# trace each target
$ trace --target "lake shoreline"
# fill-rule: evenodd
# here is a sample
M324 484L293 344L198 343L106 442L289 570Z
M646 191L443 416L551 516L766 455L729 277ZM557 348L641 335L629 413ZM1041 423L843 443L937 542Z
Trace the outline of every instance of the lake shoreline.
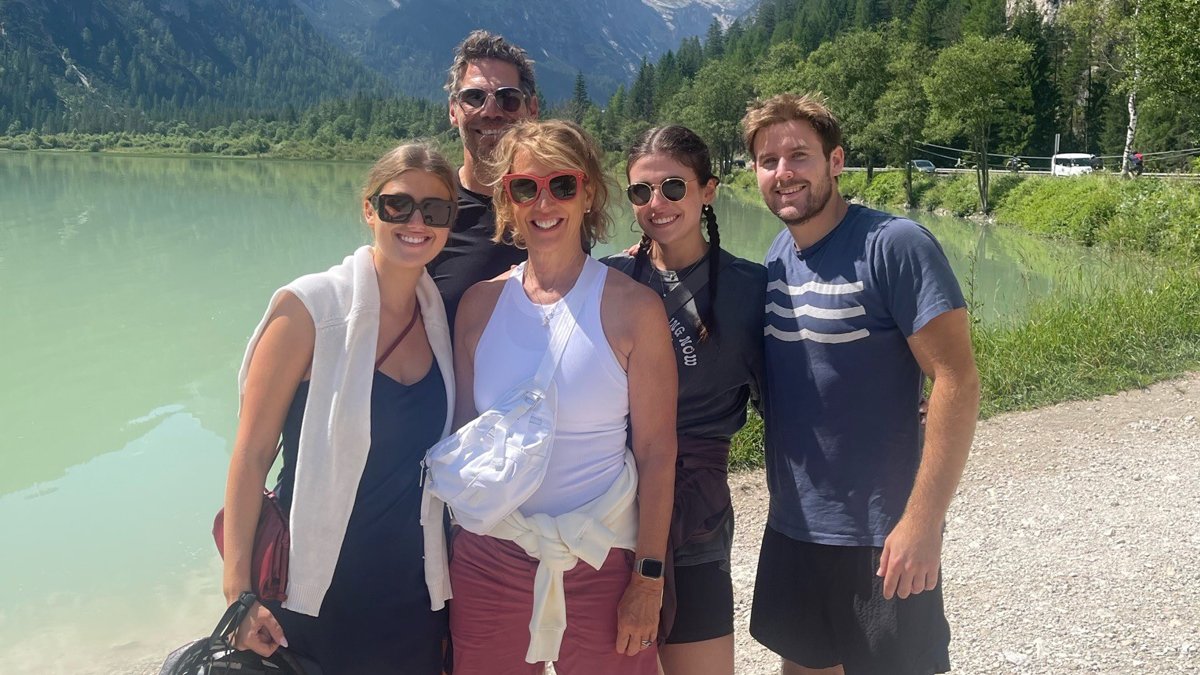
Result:
M149 133L120 132L92 133L64 132L55 134L37 134L27 133L15 136L0 135L0 152L70 153L149 157L244 159L345 162L349 163L372 162L392 148L403 143L420 142L432 144L453 163L461 163L462 150L456 133L451 140L441 135L404 139L339 139L331 144L307 140L290 140L268 141L256 133L242 136L207 135L183 136Z

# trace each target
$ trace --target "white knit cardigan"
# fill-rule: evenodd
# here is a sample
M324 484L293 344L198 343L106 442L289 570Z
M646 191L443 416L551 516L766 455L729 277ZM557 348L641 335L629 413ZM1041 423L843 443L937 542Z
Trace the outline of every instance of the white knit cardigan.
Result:
M379 329L380 300L378 282L370 246L363 246L329 271L304 276L274 292L265 315L251 337L238 375L239 397L243 394L248 367L263 331L285 291L293 294L302 302L313 319L316 332L310 384L301 430L289 524L291 537L286 609L317 617L334 572L370 445L370 404ZM450 432L454 407L454 382L450 336L443 301L427 271L420 278L416 291L424 326L446 388L447 414L441 436ZM422 518L425 548L425 575L433 610L441 609L451 596L441 514Z

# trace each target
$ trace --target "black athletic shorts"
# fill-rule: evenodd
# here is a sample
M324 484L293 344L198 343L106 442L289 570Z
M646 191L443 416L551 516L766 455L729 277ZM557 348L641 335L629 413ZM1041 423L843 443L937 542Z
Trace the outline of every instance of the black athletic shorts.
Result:
M944 614L941 581L935 589L901 599L884 600L882 594L883 579L876 576L882 548L835 546L796 541L767 526L762 544L753 600L750 631L755 639L787 660L807 668L828 668L842 663L846 675L927 675L950 671L948 648L951 633Z
M667 644L693 643L733 634L733 593L731 580L730 565L729 561L716 561L694 565L674 567L677 609L670 635L666 639Z

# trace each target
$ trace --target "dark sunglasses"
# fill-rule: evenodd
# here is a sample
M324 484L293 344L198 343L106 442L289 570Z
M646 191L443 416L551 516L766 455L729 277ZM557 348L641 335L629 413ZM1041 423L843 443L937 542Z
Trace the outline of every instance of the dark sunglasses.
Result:
M449 200L437 198L427 198L418 202L409 194L400 193L396 194L376 194L368 199L380 220L390 223L407 223L418 208L425 224L431 227L445 228L450 226L455 204Z
M517 113L525 102L525 94L519 89L512 87L502 87L492 92L477 88L468 88L459 91L457 95L458 101L466 107L473 109L482 108L486 103L488 97L493 97L498 107L506 113Z
M507 174L502 179L505 190L510 200L517 204L525 204L536 200L542 190L548 190L551 196L558 201L569 201L577 195L580 183L586 180L586 175L578 171L562 171L543 176L536 176L528 174Z
M649 203L653 197L654 190L658 189L665 199L673 202L677 202L683 199L686 194L688 181L679 177L670 177L655 185L643 182L631 184L627 189L627 196L630 202L637 206L643 206Z

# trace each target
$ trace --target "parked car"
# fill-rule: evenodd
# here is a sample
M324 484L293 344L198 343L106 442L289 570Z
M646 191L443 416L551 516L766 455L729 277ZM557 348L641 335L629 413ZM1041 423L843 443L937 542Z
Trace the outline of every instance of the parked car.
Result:
M1051 163L1051 173L1055 176L1069 176L1089 174L1095 170L1098 160L1094 155L1087 153L1061 153L1053 156Z
M936 169L935 165L930 160L922 159L915 159L910 161L913 169L921 173L935 173Z

